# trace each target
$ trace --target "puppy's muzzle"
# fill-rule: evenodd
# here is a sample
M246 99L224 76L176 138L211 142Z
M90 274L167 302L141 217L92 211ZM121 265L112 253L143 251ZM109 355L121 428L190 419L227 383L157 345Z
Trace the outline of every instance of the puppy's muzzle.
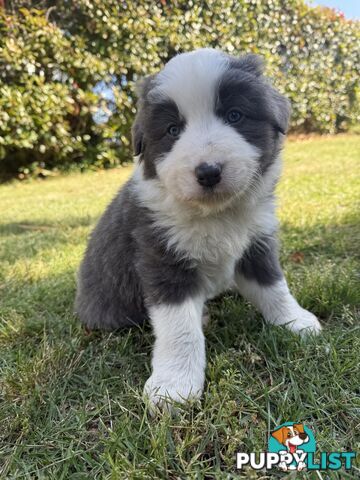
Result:
M201 186L206 187L213 187L220 182L221 178L221 173L222 169L221 165L217 164L210 165L205 162L198 165L195 169L195 174L198 182Z

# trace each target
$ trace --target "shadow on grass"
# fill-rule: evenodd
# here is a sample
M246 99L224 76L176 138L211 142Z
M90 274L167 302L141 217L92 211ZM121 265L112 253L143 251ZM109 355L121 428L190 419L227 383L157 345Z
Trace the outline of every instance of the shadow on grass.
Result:
M94 226L97 219L86 215L85 217L71 217L64 221L49 222L46 219L35 222L24 221L5 224L0 224L1 249L0 260L8 262L12 264L21 259L30 259L35 257L40 254L45 250L67 245L65 244L78 245L85 242L91 227ZM81 230L79 234L76 231Z
M0 225L0 232L1 236L27 234L33 232L40 233L45 233L54 229L65 228L73 228L90 226L95 222L95 218L90 216L78 217L67 217L66 221L60 220L50 222L49 220L45 219L34 222L26 220L19 222L4 223Z
M283 222L280 228L280 236L282 240L281 253L302 252L305 256L323 256L330 257L334 259L340 259L350 255L356 257L360 258L358 246L358 241L360 241L360 235L359 220L353 215L343 218L341 223L331 224L318 224L311 227L302 228L294 227L291 223Z

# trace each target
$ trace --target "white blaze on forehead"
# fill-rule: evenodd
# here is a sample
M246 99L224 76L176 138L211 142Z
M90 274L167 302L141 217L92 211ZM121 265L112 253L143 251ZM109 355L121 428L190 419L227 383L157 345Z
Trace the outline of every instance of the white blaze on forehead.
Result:
M223 53L213 49L202 49L178 55L168 62L164 69L158 75L156 81L157 85L151 93L153 98L160 97L169 97L175 101L180 111L185 117L188 120L213 110L214 106L214 98L219 80L227 68L229 61L227 57Z

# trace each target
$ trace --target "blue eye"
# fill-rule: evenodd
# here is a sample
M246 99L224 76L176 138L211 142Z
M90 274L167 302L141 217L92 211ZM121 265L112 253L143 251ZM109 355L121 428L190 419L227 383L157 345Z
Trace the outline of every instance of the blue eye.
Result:
M168 134L172 136L173 137L178 137L180 133L180 127L176 125L170 125L168 128Z
M241 120L241 119L243 116L241 112L235 109L228 111L226 118L229 123L236 123Z

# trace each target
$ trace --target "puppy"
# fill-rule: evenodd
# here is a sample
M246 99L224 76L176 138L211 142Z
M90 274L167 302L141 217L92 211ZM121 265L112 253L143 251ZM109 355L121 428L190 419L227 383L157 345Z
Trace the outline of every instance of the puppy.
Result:
M291 454L298 453L302 453L302 451L297 448L309 441L309 437L305 432L303 424L294 424L291 426L284 426L272 432L271 435L280 443L286 447L286 451ZM296 466L282 462L278 465L284 471L297 469L295 470L301 471L306 468L306 464L300 460Z
M161 404L168 399L180 401L200 396L204 387L205 346L202 322L205 302L227 289L234 288L255 305L270 324L287 326L291 331L301 333L318 333L321 327L315 316L301 307L290 293L279 263L276 238L277 224L274 203L274 191L281 169L280 154L290 115L289 102L273 88L263 76L262 62L256 55L234 58L214 49L201 49L174 57L158 74L146 78L139 87L138 109L133 128L133 140L136 164L132 177L109 205L92 234L79 273L75 309L83 323L89 328L113 329L142 323L149 317L156 337L152 361L152 373L145 385L145 392L153 404Z
M288 452L292 454L297 451L298 447L305 443L309 442L309 438L304 429L303 424L295 424L291 426L285 426L272 432L271 434L278 442L282 444L286 447Z

